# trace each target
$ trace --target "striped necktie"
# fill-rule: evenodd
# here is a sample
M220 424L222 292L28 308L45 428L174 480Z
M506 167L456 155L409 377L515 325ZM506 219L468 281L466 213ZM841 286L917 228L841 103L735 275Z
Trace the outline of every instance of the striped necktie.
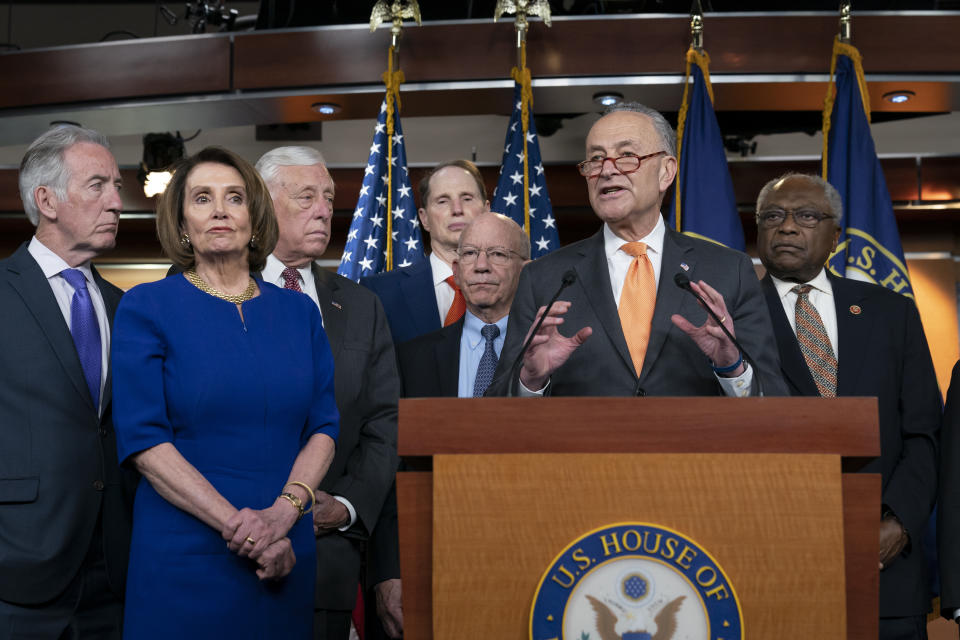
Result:
M809 285L797 285L790 290L797 295L795 314L797 340L820 395L824 397L836 397L837 381L837 359L833 351L820 315L809 299L809 292L813 287Z

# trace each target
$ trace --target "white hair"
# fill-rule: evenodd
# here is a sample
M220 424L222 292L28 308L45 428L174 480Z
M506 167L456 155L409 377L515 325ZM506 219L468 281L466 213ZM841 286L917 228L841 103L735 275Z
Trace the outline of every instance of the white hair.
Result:
M676 135L674 130L661 113L647 106L637 102L628 101L609 106L604 111L602 115L605 116L615 112L619 112L623 111L637 113L644 115L650 118L655 130L660 138L666 152L671 156L676 157L677 153L676 148Z
M314 148L303 146L285 146L275 148L263 154L254 166L268 186L274 183L279 169L285 166L311 166L316 164L327 165L321 153Z
M42 186L50 187L61 201L67 199L66 189L70 176L64 157L66 150L76 144L86 142L96 144L108 149L110 145L108 139L97 131L72 125L57 125L34 140L28 148L21 162L19 173L19 190L25 213L34 226L38 226L40 213L35 200L36 189Z

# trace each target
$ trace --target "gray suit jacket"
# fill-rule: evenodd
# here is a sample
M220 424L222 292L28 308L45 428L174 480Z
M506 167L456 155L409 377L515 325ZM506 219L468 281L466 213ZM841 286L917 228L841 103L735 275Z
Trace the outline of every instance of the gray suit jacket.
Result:
M24 243L10 258L0 261L0 473L0 599L21 604L43 603L59 594L76 575L91 544L98 519L102 515L103 548L112 590L122 598L129 550L132 498L137 474L119 469L112 419L110 378L104 389L102 417L91 400L71 334L46 278ZM111 323L122 292L93 271Z
M314 265L313 271L324 324L332 349L335 366L335 395L340 417L340 430L334 459L319 489L349 499L357 513L357 522L344 533L336 532L320 536L317 541L318 568L315 607L323 609L350 610L354 606L363 557L363 544L373 529L394 479L397 467L397 409L399 382L392 339L383 308L375 294L347 279Z
M708 359L688 336L673 325L669 317L679 313L698 326L706 321L706 314L694 297L675 286L674 275L682 271L692 280L704 280L724 296L728 311L732 315L737 338L758 363L766 395L788 395L780 374L780 366L770 320L750 257L718 245L679 234L668 228L665 234L661 272L649 345L640 376L636 375L624 337L610 282L602 230L589 238L566 247L528 264L521 274L518 290L511 308L506 340L495 379L487 395L506 395L509 371L539 307L546 304L559 286L563 273L572 268L578 279L560 297L572 303L560 331L567 336L588 325L594 332L551 377L548 393L558 395L628 396L633 395L675 396L705 396L723 394ZM754 373L754 390L756 394L758 372Z

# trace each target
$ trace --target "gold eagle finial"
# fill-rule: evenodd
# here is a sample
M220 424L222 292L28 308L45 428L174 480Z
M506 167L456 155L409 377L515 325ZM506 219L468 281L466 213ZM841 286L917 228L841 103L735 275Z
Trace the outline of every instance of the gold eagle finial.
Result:
M396 37L402 29L403 19L413 18L417 25L421 25L420 9L417 0L394 0L390 2L386 0L378 0L372 10L370 20L370 31L375 31L384 21L392 21L391 33Z
M526 16L539 16L549 28L551 25L551 12L548 0L498 0L495 8L494 17L495 23L503 14L516 14L516 18L518 29L526 29L527 22Z

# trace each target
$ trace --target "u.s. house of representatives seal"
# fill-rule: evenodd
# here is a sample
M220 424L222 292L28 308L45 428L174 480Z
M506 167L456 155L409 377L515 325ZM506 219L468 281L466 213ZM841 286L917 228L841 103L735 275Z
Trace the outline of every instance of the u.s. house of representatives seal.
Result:
M530 622L530 640L743 640L742 614L734 588L720 566L706 550L679 532L651 523L619 523L596 529L575 540L557 556L542 577L535 593Z

